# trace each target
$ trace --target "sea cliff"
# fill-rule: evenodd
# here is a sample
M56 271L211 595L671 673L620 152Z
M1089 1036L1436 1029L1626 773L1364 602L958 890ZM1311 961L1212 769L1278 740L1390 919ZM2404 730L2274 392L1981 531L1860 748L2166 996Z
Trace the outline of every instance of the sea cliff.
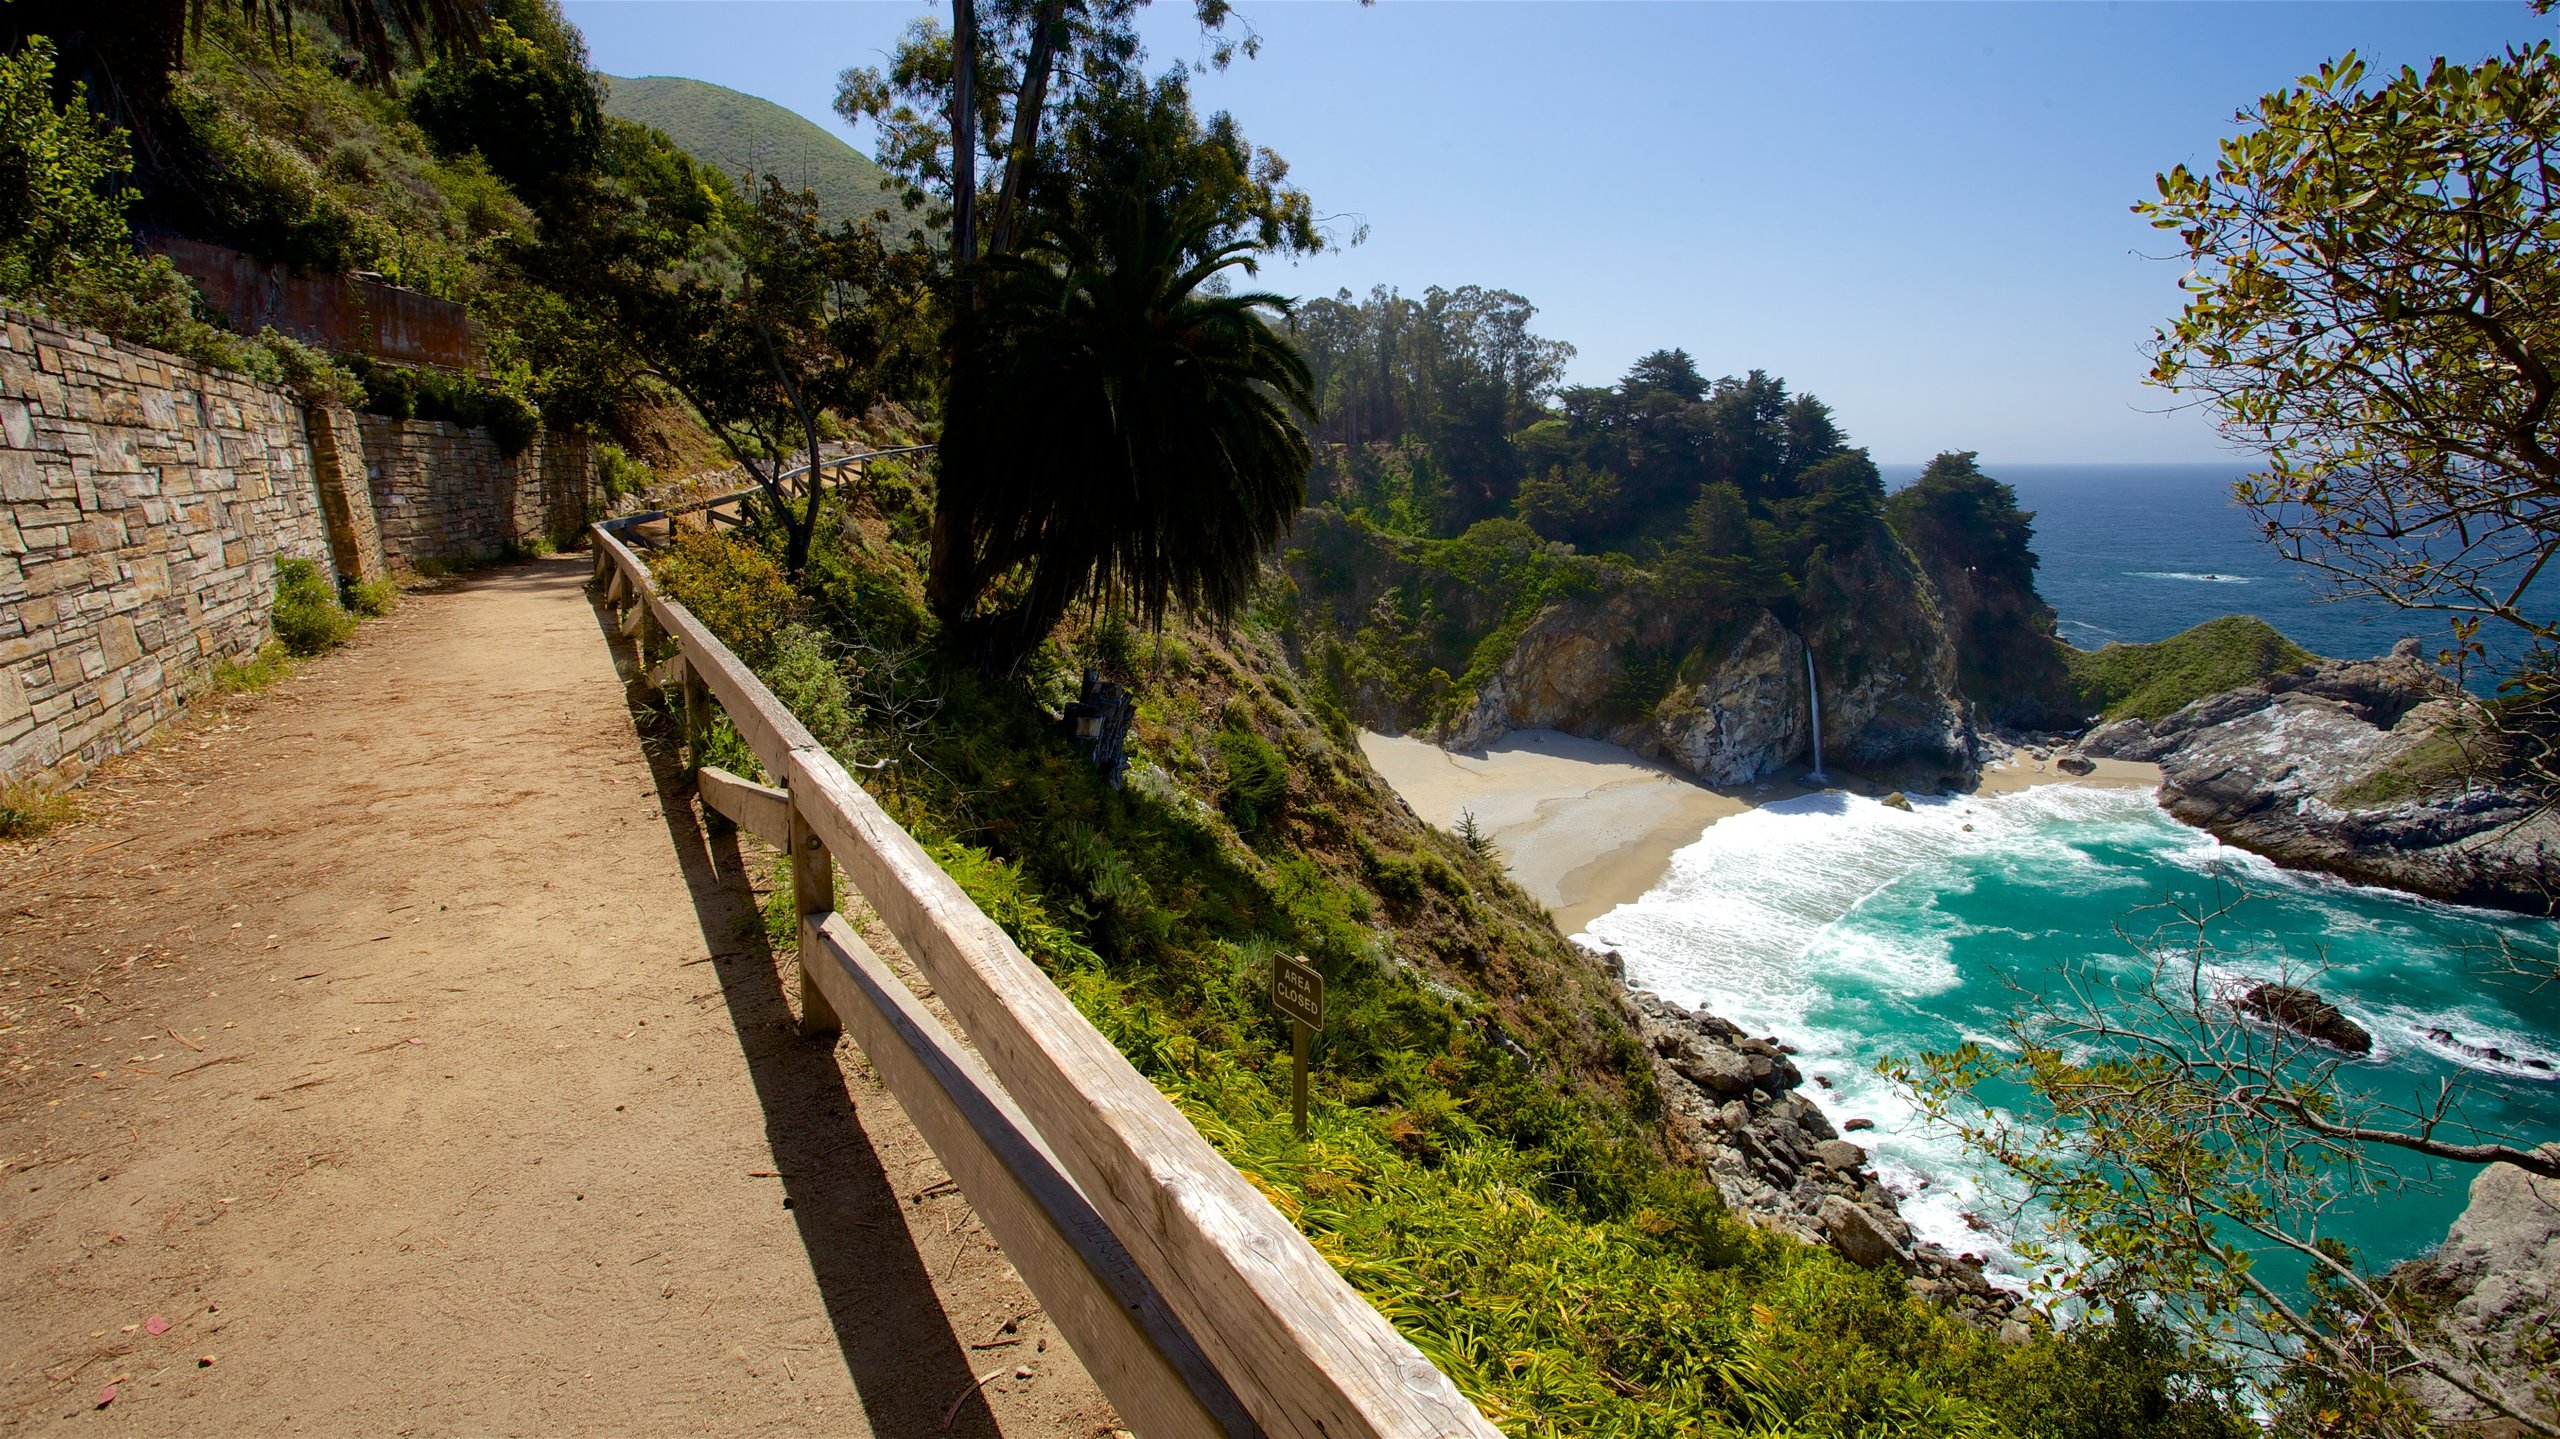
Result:
M2162 772L2161 803L2177 818L2282 864L2443 900L2541 914L2552 911L2560 826L2545 805L2497 775L2486 738L2470 732L2462 693L2409 640L2384 659L2352 662L2316 660L2192 702L2157 720L2127 718L2097 726L2079 744L2084 755L2157 762Z

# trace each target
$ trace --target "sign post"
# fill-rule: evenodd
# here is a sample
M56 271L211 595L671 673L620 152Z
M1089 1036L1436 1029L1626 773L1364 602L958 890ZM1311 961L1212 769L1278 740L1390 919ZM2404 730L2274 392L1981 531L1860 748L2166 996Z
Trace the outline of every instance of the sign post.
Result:
M1321 972L1303 956L1274 958L1272 982L1272 1000L1275 1008L1293 1022L1293 1111L1297 1137L1302 1143L1308 1136L1307 1099L1307 1071L1310 1033L1323 1023L1325 987Z

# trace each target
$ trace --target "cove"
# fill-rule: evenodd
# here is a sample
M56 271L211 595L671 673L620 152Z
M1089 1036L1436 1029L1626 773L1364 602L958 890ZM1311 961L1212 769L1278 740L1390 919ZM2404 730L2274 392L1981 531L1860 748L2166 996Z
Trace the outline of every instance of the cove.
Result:
M2146 790L2050 785L2010 794L1915 798L1909 812L1836 790L1774 802L1712 824L1643 898L1597 917L1580 938L1623 955L1630 983L1797 1046L1811 1095L1837 1125L1868 1118L1876 1128L1859 1134L1917 1232L1956 1251L1984 1255L1995 1278L2024 1285L2008 1204L1987 1165L1923 1122L1873 1068L1879 1059L1995 1039L2027 991L2051 989L2075 961L2099 975L2138 976L2145 964L2117 927L2140 937L2175 917L2160 905L2219 894L2249 896L2210 933L2220 974L2233 980L2325 969L2309 982L2375 1036L2373 1056L2343 1068L2343 1083L2404 1104L2451 1080L2462 1086L2460 1117L2485 1133L2560 1138L2560 1067L2560 1030L2560 984L2536 989L2502 970L2507 952L2553 959L2560 923L2458 908L2286 871L2169 818ZM2432 1248L2461 1209L2474 1167L2391 1155L2404 1187L2350 1201L2329 1229L2380 1268Z

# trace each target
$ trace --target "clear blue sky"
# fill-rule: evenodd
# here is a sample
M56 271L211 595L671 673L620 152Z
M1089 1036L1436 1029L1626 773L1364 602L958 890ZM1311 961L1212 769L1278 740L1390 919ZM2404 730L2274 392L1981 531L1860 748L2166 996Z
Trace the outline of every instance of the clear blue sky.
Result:
M2072 3L1744 4L1441 0L1359 7L1344 0L1237 0L1264 50L1195 84L1202 106L1231 110L1252 140L1279 150L1322 210L1367 222L1366 244L1264 273L1285 294L1475 283L1515 290L1540 307L1539 330L1577 346L1574 380L1606 383L1651 348L1685 346L1711 375L1762 367L1828 400L1853 438L1893 462L1966 447L1994 462L2219 459L2224 453L2206 425L2141 384L2143 340L2177 307L2178 264L2129 208L2169 164L2209 162L2236 108L2350 47L2388 64L2470 59L2556 32L2521 0L2338 4ZM600 68L619 75L683 74L768 97L872 148L829 110L838 70L881 61L905 23L949 8L903 0L567 0ZM1200 54L1188 0L1159 0L1145 22L1158 66Z

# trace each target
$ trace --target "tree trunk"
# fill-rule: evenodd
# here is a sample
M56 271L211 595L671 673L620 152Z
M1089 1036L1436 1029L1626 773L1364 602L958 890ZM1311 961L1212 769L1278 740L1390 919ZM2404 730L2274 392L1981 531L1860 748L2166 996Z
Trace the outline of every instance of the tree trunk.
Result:
M1021 90L1017 97L1013 128L998 202L990 233L989 254L1008 254L1026 191L1041 123L1047 85L1053 65L1056 35L1062 23L1064 0L1044 0L1035 13L1033 35Z
M975 229L977 117L974 91L977 41L974 0L953 0L952 181L954 206L952 236L953 266L964 295L971 290L971 271L977 254Z

